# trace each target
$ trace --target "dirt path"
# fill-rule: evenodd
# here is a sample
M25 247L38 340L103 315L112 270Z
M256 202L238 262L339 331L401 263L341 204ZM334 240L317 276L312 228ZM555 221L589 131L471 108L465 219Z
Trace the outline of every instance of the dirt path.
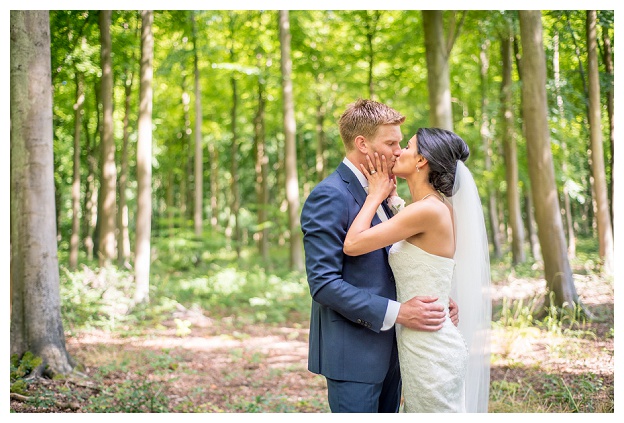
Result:
M103 331L91 331L67 337L67 347L71 355L83 366L82 371L98 384L96 389L71 381L42 381L48 390L62 391L62 387L69 388L77 400L72 408L57 405L39 406L11 400L11 409L16 412L83 412L89 397L107 391L120 392L119 387L131 380L146 392L166 395L168 411L175 412L327 412L325 379L307 371L307 320L304 315L296 319L299 323L281 326L261 325L243 325L232 317L212 320L201 312L181 309L161 326L147 331L137 332L135 336L123 336ZM525 331L511 332L495 328L492 333L493 360L491 382L527 383L544 374L552 374L552 381L560 381L572 388L579 383L594 383L598 380L608 388L600 392L607 404L613 394L614 354L613 329L613 288L598 286L588 279L577 281L577 288L584 301L595 312L612 318L588 327L600 336L553 337L538 328L529 328ZM510 279L505 286L493 291L495 305L503 298L539 292L540 286L535 282ZM121 396L120 402L133 400ZM121 333L128 333L133 328L125 328ZM543 385L540 378L536 385Z

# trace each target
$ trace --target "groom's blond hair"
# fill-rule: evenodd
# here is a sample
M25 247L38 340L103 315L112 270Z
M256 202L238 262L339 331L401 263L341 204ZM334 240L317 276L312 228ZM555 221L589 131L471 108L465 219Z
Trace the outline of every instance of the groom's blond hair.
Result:
M354 147L354 141L356 137L360 135L369 139L374 137L380 125L400 125L405 122L405 117L395 110L384 104L372 100L362 99L358 99L357 101L349 105L346 110L341 116L339 120L339 129L346 151L351 151Z

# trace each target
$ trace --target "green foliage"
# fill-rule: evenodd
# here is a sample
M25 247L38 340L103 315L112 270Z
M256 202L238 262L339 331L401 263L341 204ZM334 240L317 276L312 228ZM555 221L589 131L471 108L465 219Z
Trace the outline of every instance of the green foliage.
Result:
M95 413L107 412L122 413L157 413L169 412L169 399L164 391L167 385L159 381L154 381L150 380L144 375L139 374L140 379L133 379L127 380L120 384L104 388L99 395L90 398L88 404L85 408L85 411Z
M33 370L42 365L43 361L42 358L34 355L28 350L21 358L15 354L10 357L10 392L12 392L24 395L28 387L28 383L25 379Z

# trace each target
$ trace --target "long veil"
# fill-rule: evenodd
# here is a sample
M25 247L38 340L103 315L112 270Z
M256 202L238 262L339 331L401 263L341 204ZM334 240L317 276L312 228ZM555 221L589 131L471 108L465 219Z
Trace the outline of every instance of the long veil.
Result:
M471 173L462 161L458 161L453 190L453 194L450 198L453 208L456 243L456 250L454 258L456 264L451 291L451 296L458 305L460 321L458 327L468 345L469 358L464 390L465 392L466 412L484 413L488 411L490 375L490 335L491 313L489 249L482 207L477 188Z

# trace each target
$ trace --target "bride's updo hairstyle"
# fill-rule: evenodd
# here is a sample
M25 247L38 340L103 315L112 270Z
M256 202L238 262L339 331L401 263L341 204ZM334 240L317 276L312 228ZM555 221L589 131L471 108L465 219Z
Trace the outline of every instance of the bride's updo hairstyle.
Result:
M455 178L456 167L458 159L465 163L470 153L467 145L462 138L450 131L438 128L420 128L417 132L417 138L418 152L424 156L428 161L430 169L429 180L433 187L447 197L451 197Z

